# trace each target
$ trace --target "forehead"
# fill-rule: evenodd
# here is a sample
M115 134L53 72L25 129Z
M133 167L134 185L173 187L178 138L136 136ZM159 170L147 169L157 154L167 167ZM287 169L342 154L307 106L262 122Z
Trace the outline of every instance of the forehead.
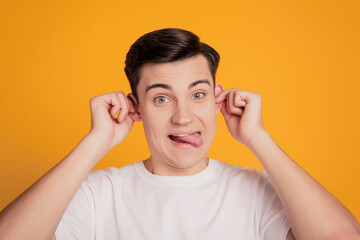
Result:
M207 59L202 55L200 54L193 57L183 60L174 62L166 63L150 63L146 64L141 68L140 75L140 79L138 87L139 92L145 91L146 87L152 84L157 83L162 83L175 86L180 86L184 85L188 86L189 83L200 79L208 79L211 85L213 85L213 81Z

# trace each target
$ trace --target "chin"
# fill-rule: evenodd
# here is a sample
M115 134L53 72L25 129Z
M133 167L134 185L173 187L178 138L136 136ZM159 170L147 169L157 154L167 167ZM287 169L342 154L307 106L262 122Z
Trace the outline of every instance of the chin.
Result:
M206 159L206 155L199 155L195 156L192 154L182 154L179 156L172 156L170 159L170 165L175 168L178 168L183 169L190 168L198 164L205 159Z

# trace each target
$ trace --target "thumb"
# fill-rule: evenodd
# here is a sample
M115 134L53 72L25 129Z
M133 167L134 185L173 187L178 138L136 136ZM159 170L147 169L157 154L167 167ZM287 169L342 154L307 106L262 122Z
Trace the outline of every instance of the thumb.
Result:
M130 129L133 125L135 121L134 117L131 115L134 115L130 113L125 117L125 121L128 125Z
M226 101L224 101L222 106L220 110L225 120L225 122L227 122L231 116L231 112L230 114L227 110L226 103Z

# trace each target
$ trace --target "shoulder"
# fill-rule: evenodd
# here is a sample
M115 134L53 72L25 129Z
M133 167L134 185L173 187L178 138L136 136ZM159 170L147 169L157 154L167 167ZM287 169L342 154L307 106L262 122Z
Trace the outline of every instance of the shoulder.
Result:
M261 171L256 168L253 169L248 167L241 167L237 165L230 165L229 163L218 161L216 160L220 166L222 166L224 174L228 175L233 179L234 179L247 182L268 181L269 179L267 174L266 171Z
M138 162L134 162L119 168L113 167L109 167L102 170L94 170L89 173L85 179L82 184L82 186L85 186L93 188L100 188L120 183L126 179L130 178L135 175L134 166Z
M243 191L244 190L252 191L259 191L264 190L267 188L272 187L272 184L266 172L267 171L261 171L256 168L253 169L248 167L241 167L237 165L231 165L225 162L217 161L217 165L221 166L222 172L222 178L227 180L228 183L237 187L241 187Z
M246 196L250 199L254 200L258 206L263 205L268 205L281 204L278 200L278 196L273 184L266 171L261 171L256 168L252 169L248 167L242 167L235 165L230 165L224 162L224 172L228 172L225 174L223 174L223 179L227 180L228 189L232 189L232 192L236 192L242 197Z

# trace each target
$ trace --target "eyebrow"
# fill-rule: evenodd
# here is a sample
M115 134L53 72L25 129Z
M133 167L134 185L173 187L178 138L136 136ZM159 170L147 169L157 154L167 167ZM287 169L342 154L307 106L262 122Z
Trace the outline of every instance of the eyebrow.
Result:
M153 84L147 87L146 88L146 92L144 93L147 93L150 89L157 88L161 88L168 89L172 91L173 91L172 87L170 85L159 83L155 84ZM196 85L204 83L205 84L209 84L207 85L211 86L210 82L206 79L201 79L203 80L198 80L192 83L188 86L188 89L190 89L196 86Z
M210 82L206 79L201 79L203 80L198 80L192 83L188 86L188 89L192 89L190 88L194 87L199 84L204 83L209 85L210 86L211 86Z
M150 89L157 88L162 88L166 89L173 90L172 87L166 84L153 84L147 87L146 88L146 94Z

